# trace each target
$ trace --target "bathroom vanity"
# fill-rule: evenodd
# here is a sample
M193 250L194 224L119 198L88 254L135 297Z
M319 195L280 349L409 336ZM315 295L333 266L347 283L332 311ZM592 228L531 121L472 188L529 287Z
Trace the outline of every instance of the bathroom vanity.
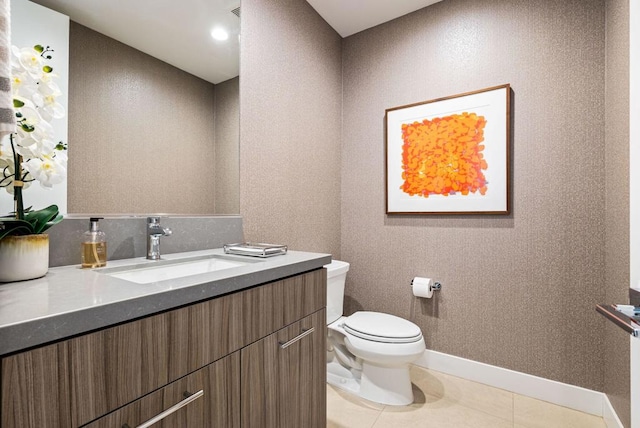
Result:
M325 358L326 334L326 270L321 267L331 261L330 255L291 251L283 256L252 260L223 270L146 283L135 283L117 277L131 266L132 260L112 263L104 270L79 270L77 266L54 268L41 280L0 285L0 331L2 427L138 427L160 415L169 414L153 427L326 427ZM165 256L178 267L181 258L200 259L210 257L226 259L220 249ZM145 262L137 259L134 263L138 270Z

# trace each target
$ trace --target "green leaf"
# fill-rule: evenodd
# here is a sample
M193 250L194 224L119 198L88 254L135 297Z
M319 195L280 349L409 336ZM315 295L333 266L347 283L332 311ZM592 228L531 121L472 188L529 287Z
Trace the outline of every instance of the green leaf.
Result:
M29 222L32 226L34 234L40 234L52 226L62 221L63 217L59 213L58 205L52 205L41 210L30 212L25 215L25 221Z
M32 225L28 222L23 220L19 220L14 218L2 218L0 221L0 240L7 236L13 236L33 234L34 233Z
M14 236L34 234L41 234L54 225L62 221L63 217L59 212L58 208L55 204L41 210L25 212L24 220L19 220L12 216L0 217L0 240L7 236Z
M54 225L60 223L63 219L63 215L59 214L57 214L54 218L47 222L43 228L41 233L47 230Z
M53 68L47 65L46 64L43 68L43 71L46 73L51 73L53 70Z
M37 52L42 53L44 51L44 47L40 45L35 45L34 48Z
M14 108L20 108L24 106L25 104L25 103L19 100L14 98L13 100L13 104Z

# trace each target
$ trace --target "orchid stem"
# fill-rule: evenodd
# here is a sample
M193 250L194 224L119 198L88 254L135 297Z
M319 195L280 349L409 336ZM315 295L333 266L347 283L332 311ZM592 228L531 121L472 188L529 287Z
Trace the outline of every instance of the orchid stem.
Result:
M24 211L22 193L22 182L18 185L14 185L14 204L15 218L19 220L24 220ZM22 156L16 153L14 142L14 134L10 134L10 140L11 148L13 153L14 165L14 182L22 178L22 169L21 165L22 161Z

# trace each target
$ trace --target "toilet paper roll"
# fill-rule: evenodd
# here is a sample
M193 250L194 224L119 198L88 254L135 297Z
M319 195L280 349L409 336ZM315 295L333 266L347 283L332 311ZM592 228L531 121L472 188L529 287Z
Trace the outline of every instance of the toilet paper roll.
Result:
M417 297L427 298L431 298L433 295L433 281L431 278L419 277L415 277L412 281L412 287L413 295Z

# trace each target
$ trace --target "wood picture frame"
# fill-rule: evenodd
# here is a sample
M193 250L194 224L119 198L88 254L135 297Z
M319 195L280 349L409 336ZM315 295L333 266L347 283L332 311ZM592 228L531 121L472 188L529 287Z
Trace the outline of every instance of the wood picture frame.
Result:
M386 214L509 214L510 210L510 84L493 87L385 110L386 170Z

